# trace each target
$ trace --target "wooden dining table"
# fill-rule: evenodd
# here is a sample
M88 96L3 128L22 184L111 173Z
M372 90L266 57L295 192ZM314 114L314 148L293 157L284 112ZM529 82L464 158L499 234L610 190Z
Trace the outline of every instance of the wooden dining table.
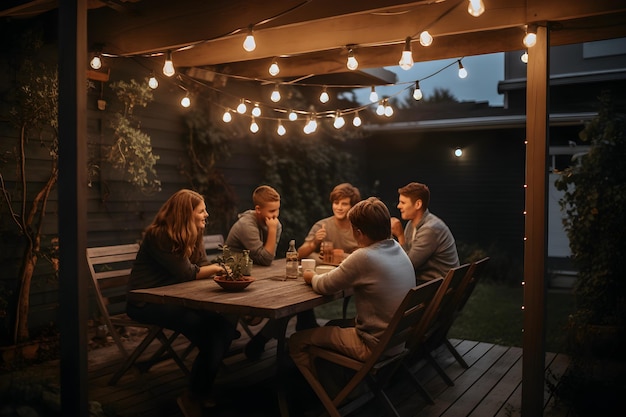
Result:
M251 276L256 280L243 290L234 292L225 290L212 280L196 280L166 286L134 290L130 292L129 299L138 302L144 302L183 305L191 308L208 310L228 315L261 317L277 320L277 356L276 361L278 385L278 400L281 416L285 417L289 415L289 409L285 394L284 379L284 371L286 367L286 331L289 320L296 314L344 297L351 295L351 291L341 291L331 295L322 295L315 293L310 285L306 284L301 276L296 279L286 279L285 259L273 260L270 266L253 266Z

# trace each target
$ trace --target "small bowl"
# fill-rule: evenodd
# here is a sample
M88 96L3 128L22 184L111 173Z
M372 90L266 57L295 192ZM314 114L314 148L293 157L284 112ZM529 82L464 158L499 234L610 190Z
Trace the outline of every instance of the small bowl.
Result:
M217 276L213 280L224 289L228 291L241 291L251 284L255 279L251 277L246 277L245 279L239 280L227 280Z
M335 266L327 265L318 265L315 269L316 274L321 274L329 272L335 269L336 268Z

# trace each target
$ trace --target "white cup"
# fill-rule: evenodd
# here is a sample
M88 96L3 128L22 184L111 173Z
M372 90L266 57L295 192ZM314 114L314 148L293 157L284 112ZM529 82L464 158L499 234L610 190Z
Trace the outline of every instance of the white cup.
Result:
M302 271L303 273L308 270L314 271L315 269L316 263L315 259L305 258L301 260Z

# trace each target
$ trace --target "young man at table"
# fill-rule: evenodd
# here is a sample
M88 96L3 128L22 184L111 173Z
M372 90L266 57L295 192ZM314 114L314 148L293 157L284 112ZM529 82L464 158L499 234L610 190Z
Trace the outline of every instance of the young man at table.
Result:
M208 215L203 197L194 191L182 189L171 196L158 211L153 221L145 230L142 242L131 270L128 286L128 290L158 287L192 280L209 278L223 269L218 265L209 263L203 246L203 233ZM185 417L202 416L204 408L216 406L210 393L224 355L228 351L235 332L235 318L228 319L215 312L192 309L181 305L128 302L127 307L127 315L138 322L156 325L179 332L186 336L199 350L192 366L188 391L176 399Z
M280 194L273 188L267 185L263 185L256 188L253 193L254 209L248 210L240 214L238 219L230 230L225 242L234 252L240 252L246 249L250 250L250 257L256 265L269 266L276 256L276 250L282 230L282 225L278 219L280 208ZM268 341L275 336L278 329L274 321L270 320L257 334L253 336L244 349L244 353L249 359L256 360L261 356ZM299 326L308 325L316 325L314 316L312 311L298 314Z
M450 269L459 265L459 260L455 240L448 226L439 218L429 211L430 192L428 187L424 184L416 182L412 182L398 189L399 201L397 207L400 211L402 220L409 220L403 230L401 220L394 217L391 221L392 232L407 253L414 267L416 280L418 285L430 280L446 275Z
M332 321L323 327L298 331L291 335L289 342L289 352L298 368L304 373L313 371L313 365L308 351L310 346L330 348L351 357L361 360L366 359L377 342L379 337L383 334L396 310L410 289L416 285L412 265L406 253L395 240L391 239L390 214L385 204L376 198L371 197L358 203L349 210L348 216L358 248L335 269L329 272L318 275L311 271L305 272L303 276L305 281L310 284L315 292L322 294L332 294L348 288L353 288L356 311L356 317L349 327L334 325L339 322Z
M305 239L304 243L298 248L298 254L300 259L308 257L313 253L316 253L313 259L319 259L319 254L320 246L323 241L328 241L332 242L335 249L341 249L347 254L352 253L358 246L352 232L352 228L347 216L347 214L351 207L361 200L360 192L357 188L348 183L343 183L334 187L330 194L330 200L332 207L333 216L322 219L318 221L313 225Z

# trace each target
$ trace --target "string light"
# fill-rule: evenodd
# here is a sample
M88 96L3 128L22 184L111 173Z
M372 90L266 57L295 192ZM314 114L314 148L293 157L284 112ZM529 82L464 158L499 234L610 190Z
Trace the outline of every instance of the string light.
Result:
M183 107L187 108L191 105L191 101L189 96L188 93L181 99L181 102L180 102Z
M252 133L256 133L259 131L259 127L254 117L252 117L250 126L250 130Z
M157 88L159 84L157 79L155 76L154 72L152 71L149 79L148 84L151 89L155 89Z
M413 94L413 98L417 101L421 100L423 98L423 94L420 88L419 81L416 81L415 84L415 88Z
M455 157L460 158L463 154L462 148L458 147L454 150L454 153Z
M268 71L271 76L275 76L279 74L280 70L279 66L278 65L276 57L272 62L270 66Z
M464 79L468 76L468 72L467 71L464 67L461 61L462 60L458 60L458 74L459 78Z
M252 112L251 112L254 117L260 117L261 115L261 109L258 104L259 103L255 103L254 108L253 106Z
M322 103L326 103L328 102L330 98L328 92L327 93L327 88L328 87L324 86L319 98L320 102Z
M468 9L468 13L473 16L476 17L482 15L485 10L485 6L483 0L469 0Z
M386 117L390 117L393 115L394 111L392 107L386 99L384 107L384 114Z
M420 44L425 47L427 47L431 45L433 41L433 38L431 34L426 30L421 32L420 37Z
M278 119L277 133L279 136L283 136L286 134L286 130L284 126L283 126L281 121L279 120Z
M358 62L354 55L353 49L349 48L347 63L347 68L352 71L357 69L358 67Z
M377 107L376 112L377 115L382 116L385 114L385 107L382 101L380 101Z
M278 87L278 84L276 84L273 91L272 92L270 97L271 101L276 102L280 101L281 97Z
M353 119L353 126L357 127L361 126L362 122L362 121L359 115L358 111L357 111Z
M226 109L222 117L222 120L226 123L230 123L232 120L232 116L230 110L231 109Z
M172 57L172 53L169 49L166 53L166 57L163 68L163 74L169 77L173 76L175 73L175 69L173 63Z
M288 115L288 119L291 121L296 121L298 117L297 113L293 110L290 110L289 114Z
M315 132L317 128L317 124L316 119L314 115L312 115L309 119L309 120L305 125L303 130L305 134L310 134Z
M256 48L256 44L255 39L253 33L253 25L249 25L247 35L243 43L243 47L247 52L251 52L255 50Z
M336 129L340 129L341 128L345 125L345 121L343 117L341 116L340 112L337 111L335 117L333 124L333 125Z
M244 99L241 99L241 100L236 110L237 110L237 112L241 114L245 114L247 110L247 107Z
M373 87L372 85L371 90L369 97L370 102L374 103L378 102L379 98L374 85Z
M528 48L532 47L536 44L537 38L536 32L537 28L537 25L532 24L527 26L525 35L523 39L523 44Z
M101 68L102 66L102 61L100 52L96 52L92 58L90 62L90 66L94 69L97 70Z
M411 43L411 37L406 37L405 42L405 46L400 59L399 64L400 68L404 70L408 70L412 68L414 64L414 61L412 56Z

